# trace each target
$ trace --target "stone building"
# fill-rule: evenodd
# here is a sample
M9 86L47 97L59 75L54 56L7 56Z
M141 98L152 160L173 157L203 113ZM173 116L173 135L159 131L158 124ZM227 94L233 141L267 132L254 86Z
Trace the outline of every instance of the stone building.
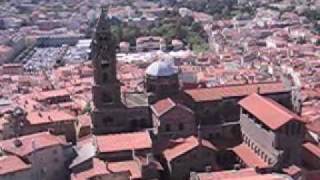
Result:
M235 85L206 88L188 89L183 92L184 93L183 98L186 105L195 112L195 116L197 120L201 125L202 131L202 136L211 139L215 137L233 139L238 136L240 132L239 125L239 121L240 107L238 103L241 99L253 93L259 92L262 95L273 99L289 109L292 109L292 99L291 88L286 86L281 82L275 82L271 83L261 83L253 84Z
M177 140L176 144L164 150L162 154L163 162L165 165L166 172L168 173L166 179L170 179L174 180L179 179L188 179L191 171L202 172L208 170L210 171L216 169L216 148L208 141L195 136L191 136L184 139Z
M105 8L103 8L100 19L99 19L93 41L91 45L92 51L91 57L93 61L94 73L93 99L94 107L92 115L93 125L93 133L98 134L124 132L136 131L151 126L151 122L149 116L149 111L146 99L143 94L139 94L121 95L120 88L121 84L117 78L116 61L116 47L117 43L110 29L110 22L106 15L107 13Z
M47 132L43 132L11 139L2 141L0 141L0 145L1 153L9 155L14 155L30 163L31 167L30 172L27 176L23 177L24 180L54 180L59 179L64 180L68 179L67 165L73 155L72 154L72 146L63 139L61 137L55 136ZM17 176L17 180L19 179Z
M242 135L244 140L245 146L259 159L268 166L277 169L279 169L291 164L300 165L302 161L301 154L302 147L305 131L304 122L300 117L271 99L255 94L253 94L239 101L241 108L240 122ZM239 152L239 148L236 148L236 153Z
M170 98L166 98L158 101L155 104L151 105L152 114L152 118L154 130L154 134L157 136L157 140L161 140L166 139L168 140L173 138L173 139L181 137L187 137L192 135L196 133L196 121L194 116L194 112L190 109L182 104L176 103Z
M35 111L26 113L25 111L20 108L15 108L13 112L9 115L5 117L6 123L3 128L4 128L4 138L7 139L15 137L19 134L19 136L28 135L39 132L45 132L50 131L52 134L65 136L67 141L75 144L77 140L78 134L78 121L76 117L70 115L63 111L57 110L39 111Z
M136 50L139 52L143 51L156 50L161 50L166 48L166 45L165 40L161 37L153 36L149 36L147 37L140 37L136 39Z

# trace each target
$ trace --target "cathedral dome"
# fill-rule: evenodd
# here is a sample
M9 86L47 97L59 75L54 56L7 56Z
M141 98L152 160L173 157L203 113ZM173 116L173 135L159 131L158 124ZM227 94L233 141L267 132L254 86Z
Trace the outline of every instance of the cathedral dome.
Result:
M159 61L153 62L152 64L147 67L146 72L147 75L154 76L162 77L166 76L170 76L178 73L178 71L177 69L171 62L163 60L161 60Z

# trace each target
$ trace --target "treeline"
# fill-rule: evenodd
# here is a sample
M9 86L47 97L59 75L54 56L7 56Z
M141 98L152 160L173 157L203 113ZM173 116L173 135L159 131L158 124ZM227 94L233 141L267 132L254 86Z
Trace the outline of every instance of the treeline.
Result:
M187 45L192 49L196 51L204 51L208 49L208 44L207 42L208 38L206 33L202 27L200 23L194 21L192 17L182 17L178 16L167 18L162 19L159 24L160 25L149 28L144 28L142 29L136 26L128 26L127 24L118 22L117 23L113 23L112 30L115 35L119 41L128 41L131 45L135 45L136 38L143 36L160 36L164 38L169 45L173 39L177 39L182 41L186 45Z
M313 22L315 32L319 34L320 34L320 22L319 24L320 18L320 9L312 9L314 10L309 9L303 12L305 13L303 13L311 22L312 24Z

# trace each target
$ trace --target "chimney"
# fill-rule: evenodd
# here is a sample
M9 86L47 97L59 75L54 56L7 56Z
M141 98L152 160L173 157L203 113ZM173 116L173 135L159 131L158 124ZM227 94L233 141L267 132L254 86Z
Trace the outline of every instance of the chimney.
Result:
M135 153L135 149L132 149L132 157L135 158L136 157Z
M150 161L152 157L152 154L150 153L149 152L146 156L146 165L149 165Z
M257 87L257 94L260 94L261 92L261 87Z
M201 125L199 124L197 128L197 136L199 145L202 145L201 130Z
M34 151L36 148L36 142L33 138L31 144L32 142L32 150Z
M23 145L21 140L17 138L13 141L15 147L17 147L17 148L22 146Z

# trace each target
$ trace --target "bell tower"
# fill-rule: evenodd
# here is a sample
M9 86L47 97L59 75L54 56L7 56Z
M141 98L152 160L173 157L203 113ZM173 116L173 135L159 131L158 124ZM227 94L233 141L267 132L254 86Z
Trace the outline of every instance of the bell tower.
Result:
M101 14L96 27L96 31L93 38L91 46L91 57L94 69L94 85L92 89L94 109L92 114L93 126L94 124L93 131L96 135L97 134L112 132L117 124L121 123L121 116L118 116L118 114L122 114L123 106L121 99L120 83L117 78L116 65L116 47L117 43L115 38L112 33L110 28L111 24L110 20L107 15L107 7L101 7Z
M98 21L95 34L91 45L92 51L91 57L93 61L94 71L94 81L93 94L94 104L96 108L102 108L106 106L115 105L119 105L121 102L120 87L120 83L117 78L116 67L116 42L115 38L111 32L110 25L110 21L107 15L107 7L102 7L101 15Z

